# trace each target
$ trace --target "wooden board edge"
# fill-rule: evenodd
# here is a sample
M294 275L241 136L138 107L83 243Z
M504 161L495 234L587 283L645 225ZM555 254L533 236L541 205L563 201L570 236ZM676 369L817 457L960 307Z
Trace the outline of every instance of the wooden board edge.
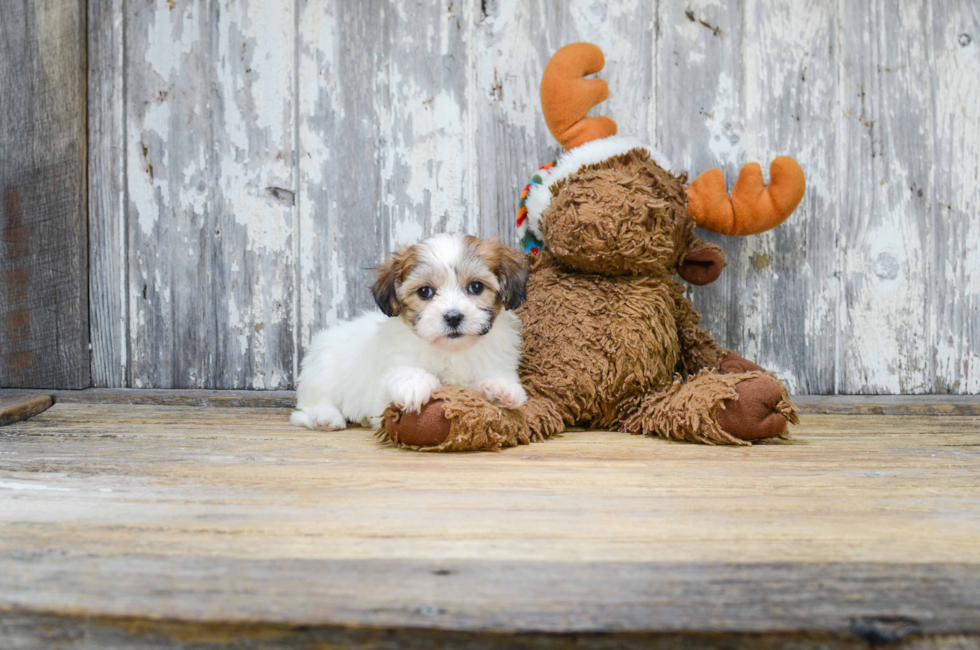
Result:
M293 408L295 404L295 391L210 390L200 389L121 389L93 388L77 391L52 391L53 401L64 403L156 405L188 406ZM980 416L980 395L935 395L904 395L870 396L842 395L797 395L792 398L801 414L869 415Z
M980 416L980 395L932 395L889 395L885 396L841 395L799 395L792 398L800 413L806 415L897 415L920 416Z
M980 650L980 634L919 634L899 625L867 626L858 623L842 634L813 631L724 633L704 632L587 632L559 633L547 631L525 632L461 631L422 627L296 626L268 623L197 622L133 618L76 616L19 610L0 610L0 630L22 650L48 649L52 638L85 639L88 643L81 648L213 648L214 644L229 645L244 644L285 649L317 647L374 648L382 647L495 649L504 647L553 649L580 648L622 649L645 648L672 650L681 647L697 650L723 647L735 650L765 648L769 650L814 650L861 649L885 645L894 649L927 647L931 650Z
M27 395L12 397L5 399L0 399L0 427L28 419L43 412L52 406L53 401L50 395L32 393Z
M153 405L162 406L237 407L279 408L295 408L295 391L268 391L181 389L107 389L95 388L78 391L52 391L52 397L56 403Z
M55 403L90 404L116 404L178 406L284 408L295 408L295 391L210 390L204 389L159 389L91 388L82 390L59 390L47 391ZM923 416L980 416L980 395L958 395L931 394L927 395L796 395L791 397L802 415L900 415ZM0 390L0 398L39 395L36 390Z

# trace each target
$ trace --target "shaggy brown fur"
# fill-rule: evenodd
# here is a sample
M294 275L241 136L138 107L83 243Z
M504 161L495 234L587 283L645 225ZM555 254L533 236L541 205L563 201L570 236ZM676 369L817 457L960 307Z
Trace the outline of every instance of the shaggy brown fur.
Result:
M434 396L450 423L448 438L431 450L496 449L548 438L568 426L577 425L712 444L748 444L746 440L784 434L786 423L797 419L784 387L775 376L720 347L699 325L700 318L674 277L689 254L723 265L721 250L693 235L694 223L686 208L685 178L671 175L653 162L644 149L637 149L576 172L554 188L553 200L540 221L546 250L532 257L526 303L517 311L522 320L524 344L521 377L529 398L526 406L515 412L498 409L468 390L445 388ZM719 411L741 400L752 400L731 417L719 418ZM394 442L411 447L412 433L403 428Z
M447 385L434 393L432 399L423 411L422 418L430 415L426 412L436 409L436 415L446 419L450 425L448 435L441 444L427 445L418 445L401 441L398 436L400 419L410 417L389 406L383 417L384 425L375 435L380 439L390 438L394 443L404 447L418 450L433 451L495 450L520 444L527 444L531 441L524 421L524 410L509 410L493 406L477 393L461 387Z

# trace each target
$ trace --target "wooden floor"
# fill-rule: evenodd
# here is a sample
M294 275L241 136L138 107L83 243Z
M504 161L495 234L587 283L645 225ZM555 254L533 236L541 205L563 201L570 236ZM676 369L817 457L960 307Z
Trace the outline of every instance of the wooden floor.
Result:
M378 443L367 430L316 433L287 426L288 410L277 408L221 408L60 402L38 416L0 428L0 648L345 647L678 647L856 647L889 642L926 647L980 648L980 416L807 415L790 440L739 448L697 446L603 432L570 432L555 440L496 453L420 454Z

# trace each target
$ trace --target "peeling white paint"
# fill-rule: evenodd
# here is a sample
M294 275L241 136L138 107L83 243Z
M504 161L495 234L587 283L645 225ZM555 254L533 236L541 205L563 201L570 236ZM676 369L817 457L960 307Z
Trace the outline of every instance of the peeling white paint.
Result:
M383 172L385 178L391 178L395 191L386 194L386 202L393 215L393 247L415 243L426 234L418 220L419 210L425 210L433 221L442 218L448 231L464 231L464 219L467 209L465 201L469 170L463 128L465 121L460 102L445 90L429 97L410 79L404 79L397 73L397 66L391 83L401 98L397 116L390 117L400 128L393 128L393 145L388 151ZM411 132L411 140L405 137L406 132Z
M169 184L166 177L169 158L167 150L157 151L153 142L157 141L166 142L169 136L171 115L169 103L164 102L151 102L147 107L139 132L130 132L128 161L129 163L128 174L130 198L137 210L137 219L143 236L151 236L158 220L160 204L169 193ZM157 136L152 142L148 142L148 133Z
M166 79L180 72L181 64L181 56L190 54L199 39L198 18L195 14L193 4L186 10L175 11L166 0L155 0L154 17L147 22L155 28L147 32L144 60L159 76Z
M129 340L121 342L134 386L212 384L218 365L236 386L266 389L289 385L297 359L278 348L285 337L298 352L316 330L370 304L369 268L391 247L416 241L436 229L510 233L518 194L532 171L556 151L540 112L537 83L552 49L578 39L602 46L612 97L591 112L614 117L621 132L646 139L693 172L720 165L733 183L739 165L788 153L800 159L808 178L808 194L799 211L779 231L726 244L730 265L722 282L692 291L718 336L781 374L793 388L803 390L837 373L832 387L846 392L929 391L980 392L980 241L976 216L980 207L980 32L965 5L946 10L874 0L874 7L752 0L737 6L719 0L659 3L596 1L550 6L501 0L483 17L479 3L416 5L395 1L373 9L337 0L310 0L297 6L265 0L211 4L157 0L151 5L127 5L125 154L129 271L118 279L128 303Z
M937 157L946 164L936 172L936 199L938 268L933 271L946 289L943 302L930 311L938 388L961 393L980 394L980 220L980 111L975 107L980 106L980 30L969 29L970 13L963 7L963 16L953 12L933 12L933 19L942 27L933 31L940 36L935 43L935 105L946 109L937 112L936 125Z
M744 147L742 142L743 134L740 117L739 94L734 79L726 73L721 73L718 78L718 84L715 94L710 114L707 118L707 124L710 136L708 146L714 159L720 163L734 166L741 161Z

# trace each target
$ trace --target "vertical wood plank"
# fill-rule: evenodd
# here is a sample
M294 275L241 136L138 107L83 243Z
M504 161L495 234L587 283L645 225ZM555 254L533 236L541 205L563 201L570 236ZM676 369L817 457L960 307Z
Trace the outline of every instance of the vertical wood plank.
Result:
M517 247L515 216L520 192L536 169L556 156L560 148L548 132L541 114L538 87L541 73L548 56L548 26L543 20L540 6L524 3L471 0L475 17L474 33L475 67L473 99L475 105L477 150L478 202L470 208L480 212L480 236L499 235L504 243ZM538 36L532 39L532 30Z
M212 265L207 271L214 288L215 357L214 375L206 382L217 388L282 389L291 385L293 373L294 223L295 201L294 154L295 15L293 3L276 0L221 0L214 2L209 19L211 26L213 79L211 199L213 234L208 240Z
M214 238L217 234L213 189L217 176L210 117L214 104L213 44L209 0L154 1L147 3L125 3L126 110L129 276L131 379L133 387L214 387L216 338L215 305L220 293L211 274Z
M298 29L299 229L298 279L300 348L320 329L374 305L367 288L371 285L372 268L381 262L385 249L382 219L382 177L378 154L381 137L378 97L381 87L378 77L386 62L377 44L383 33L384 14L370 3L352 3L339 0L298 0L300 9Z
M92 350L92 384L98 387L124 387L128 385L129 346L128 317L128 258L126 216L124 81L124 21L123 0L88 0L88 121L89 135L88 182L89 194L89 291Z
M84 0L40 0L36 2L4 3L0 29L0 209L0 386L78 388L89 386L86 203L86 45Z
M475 195L474 129L469 100L470 82L469 38L472 25L472 4L461 0L440 0L436 3L417 0L392 0L383 3L383 36L379 40L382 62L378 100L381 135L378 152L382 173L382 214L387 250L413 243L436 232L455 231L473 234L478 233L478 214L470 206L471 195Z
M295 43L292 5L255 0L241 3L220 1L171 3L165 1L129 7L126 53L129 59L127 98L131 254L130 311L133 357L133 386L279 389L291 385L293 373L293 226L295 205L294 150L294 48L281 45Z
M699 1L662 0L658 13L658 43L656 49L656 144L672 163L676 171L689 170L691 181L700 172L713 167L722 168L731 186L741 165L745 160L745 140L746 136L741 51L742 32L741 28L742 14L738 3L717 4L708 0ZM704 239L722 245L729 265L716 282L704 287L693 287L688 293L697 309L703 313L702 326L707 327L721 344L740 349L744 343L738 323L751 304L742 296L738 282L744 240L698 231Z
M931 76L934 81L935 140L934 149L935 172L932 198L933 232L932 264L929 290L937 296L930 313L932 333L931 351L935 356L935 379L928 389L934 392L980 393L980 221L980 67L980 6L969 0L945 0L933 4L932 57L935 63Z
M794 393L833 393L837 346L839 285L837 278L837 149L835 124L837 116L836 8L821 2L802 3L793 1L766 2L751 0L745 6L743 46L743 76L746 123L742 139L746 161L758 161L767 172L769 162L778 155L790 155L801 161L808 180L804 200L788 221L769 233L744 238L740 253L725 273L732 273L734 285L730 299L741 306L741 317L729 330L729 340L736 340L743 355L780 374Z
M929 310L935 307L934 294L927 286L930 275L928 253L932 213L933 145L929 4L878 1L841 4L841 80L842 114L837 118L840 135L841 272L843 276L846 319L841 325L842 356L837 390L844 393L922 393L932 389L932 359L929 353Z

